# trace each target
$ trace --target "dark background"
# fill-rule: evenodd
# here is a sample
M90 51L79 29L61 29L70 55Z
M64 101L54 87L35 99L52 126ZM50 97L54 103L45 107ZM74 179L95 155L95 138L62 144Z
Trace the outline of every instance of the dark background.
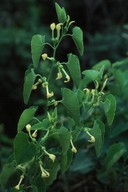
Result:
M55 1L49 0L1 0L0 11L0 83L0 123L4 125L4 133L10 137L15 137L17 122L22 111L25 107L22 96L22 92L24 73L31 61L31 54L30 45L31 39L34 34L48 34L48 39L50 34L49 26L51 22L57 21L54 5ZM75 24L81 27L84 33L85 53L81 60L81 67L86 69L102 59L109 59L113 62L126 57L127 48L128 42L127 42L125 25L128 23L128 0L76 0L64 1L58 0L57 2L64 7L71 17L72 20L75 20ZM70 50L76 52L75 46L72 46L72 42L67 40L63 45L58 53L62 59L66 57L65 56Z

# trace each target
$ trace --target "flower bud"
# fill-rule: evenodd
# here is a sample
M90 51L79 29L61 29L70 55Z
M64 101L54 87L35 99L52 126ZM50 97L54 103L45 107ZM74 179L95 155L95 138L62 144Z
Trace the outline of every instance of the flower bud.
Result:
M37 130L35 130L32 135L32 137L36 138L37 136Z
M32 90L36 90L37 89L37 85L33 85L32 88Z
M60 70L57 74L57 76L56 80L61 79L62 78L62 74Z
M29 133L31 129L31 125L29 124L26 125L26 129Z
M20 186L23 179L24 179L24 175L21 175L19 182L15 187L16 190L20 190Z
M72 139L71 137L70 142L72 147L71 150L73 153L77 153L77 150L73 143Z
M53 154L48 153L45 149L44 147L43 149L46 155L48 155L49 158L54 162L56 158L57 157Z
M50 159L54 162L56 158L57 157L53 154L50 154L48 155Z
M38 83L42 83L42 79L38 79Z
M93 143L95 142L95 137L91 135L90 137L91 137L89 141L88 139L88 142Z
M54 94L53 92L49 93L51 92L47 92L47 98L49 98L55 95Z
M42 178L48 178L50 175L51 174L44 169L41 175Z
M70 77L67 73L66 78L66 80L64 80L64 83L66 83L70 81Z
M71 150L73 153L77 153L77 149L74 147L73 146Z
M45 52L43 55L42 53L42 59L45 60L46 60L48 56Z
M52 31L55 30L56 26L55 23L52 23L50 26L50 28Z
M60 31L62 23L58 23L56 26L56 30L59 31Z

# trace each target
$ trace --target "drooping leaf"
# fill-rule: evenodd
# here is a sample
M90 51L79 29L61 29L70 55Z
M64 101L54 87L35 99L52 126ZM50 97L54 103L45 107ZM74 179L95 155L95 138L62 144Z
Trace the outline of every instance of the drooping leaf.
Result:
M74 92L69 89L65 88L63 88L62 91L62 103L65 107L70 113L70 114L75 121L79 124L80 122L80 106L77 96Z
M95 138L95 140L94 144L97 156L98 156L102 153L101 152L103 146L104 138L105 129L104 124L100 121L98 120L94 122L94 125L90 132Z
M27 104L30 97L32 91L32 87L36 78L36 75L33 68L31 68L27 70L25 74L24 82L23 91L23 95L24 103Z
M45 36L44 36L37 34L38 35L34 35L32 38L31 43L31 49L32 57L33 65L36 69L37 68L41 54L43 50L45 41Z
M73 28L73 30L72 37L80 54L82 56L84 52L84 47L83 36L83 32L80 27L77 27L77 26Z
M103 102L103 106L107 120L109 125L111 125L114 119L116 108L116 102L115 97L111 94L110 94L106 96L105 102Z
M80 63L78 57L77 56L70 53L68 56L68 59L67 66L69 70L69 71L74 83L78 89L80 83L81 77Z
M59 131L59 138L62 149L62 153L65 155L67 152L69 148L70 144L71 135L69 131L67 131L69 130L64 127L61 127Z
M57 14L58 20L60 23L64 23L66 21L67 17L66 12L63 6L62 8L61 8L58 3L55 3L56 12Z
M121 157L127 150L124 144L125 143L120 142L118 143L114 143L116 144L111 145L107 152L107 155L104 161L104 166L107 171L110 171L113 166Z
M19 119L18 124L18 129L17 127L18 132L22 131L25 126L31 121L37 110L37 107L31 107L26 109L25 109L22 113Z
M36 145L33 143L29 142L29 136L26 134L22 132L21 132L17 134L14 140L14 151L15 157L17 164L21 164L29 161L33 159L32 158L35 156L36 150Z

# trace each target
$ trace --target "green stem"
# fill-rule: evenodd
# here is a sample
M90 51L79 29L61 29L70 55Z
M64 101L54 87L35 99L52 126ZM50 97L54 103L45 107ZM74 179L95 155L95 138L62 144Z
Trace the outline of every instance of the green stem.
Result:
M55 59L52 64L52 67L49 74L48 79L48 83L52 75L53 69L55 65L56 61L55 56L56 58L56 51L64 36L65 38L66 34L64 33L63 33L58 42L55 46L54 44L53 51L53 58Z

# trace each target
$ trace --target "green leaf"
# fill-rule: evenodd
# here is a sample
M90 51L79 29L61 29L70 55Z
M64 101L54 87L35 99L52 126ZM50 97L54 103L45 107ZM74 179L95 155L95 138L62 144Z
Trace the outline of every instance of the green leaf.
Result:
M86 80L94 81L98 79L99 75L99 71L93 70L85 70L81 73L84 75L86 75L84 76L88 79Z
M76 154L72 164L69 170L74 173L74 172L78 174L78 173L83 174L90 172L93 168L94 170L94 163L90 157L88 152L87 149L80 149Z
M104 162L104 166L107 171L110 171L113 166L127 150L124 144L125 143L118 142L120 143L118 143L111 145L109 149L108 150L107 155Z
M16 185L16 181L17 183L19 178L17 178L18 177L18 173L21 173L21 171L16 169L14 160L13 162L5 164L3 167L2 171L0 175L0 184L2 187L3 189L5 186L9 188ZM16 180L14 182L14 179L12 179L14 175L16 176L17 174Z
M49 125L49 120L48 119L44 119L43 122L41 122L34 124L31 128L31 130L48 130L48 128L50 124Z
M85 95L84 92L79 89L77 91L77 96L80 106L83 104L83 99Z
M113 71L114 79L115 79L117 84L119 85L119 89L121 89L122 90L125 85L126 82L124 74L121 70L118 70L114 69Z
M36 78L36 75L33 69L31 68L32 69L28 69L25 74L24 82L23 91L23 95L24 103L27 104L31 94L33 85Z
M59 131L59 139L62 149L62 153L65 155L67 152L69 148L70 144L71 135L69 131L67 131L69 130L64 127L61 127Z
M34 184L38 190L36 191L39 192L46 192L46 185L44 180L39 176L37 176L34 180ZM35 192L34 189L33 192Z
M122 121L122 118L121 120L117 122L117 123L113 125L113 130L112 128L110 137L113 138L117 137L118 136L124 132L128 131L128 122Z
M109 125L111 125L114 119L116 108L116 102L115 97L111 94L110 94L106 96L105 102L103 102L103 106L107 120Z
M103 66L104 68L104 70L108 70L110 68L111 64L112 63L108 60L103 60L93 66L92 69L96 70L100 70Z
M79 124L80 122L80 106L77 96L74 92L69 89L65 88L63 88L62 91L62 103L65 107L70 113L73 119Z
M37 34L38 35L34 35L32 38L31 43L31 47L32 59L34 67L37 68L41 54L43 50L45 42L45 36L44 36Z
M70 53L69 55L68 53L68 59L67 66L69 70L69 71L74 83L78 89L80 83L81 77L80 63L78 57L77 56Z
M73 155L73 154L70 148L65 155L63 154L61 158L61 170L63 174L69 167L72 161Z
M21 132L17 134L14 140L14 151L15 157L17 164L21 164L29 161L32 160L33 156L34 157L36 153L36 145L33 143L29 142L29 136L26 134L22 132Z
M105 127L103 123L99 120L98 120L94 122L94 125L90 132L95 138L95 143L94 144L97 156L99 156L101 153L103 145L104 139Z
M73 30L72 37L80 54L82 56L84 52L84 48L83 37L83 31L80 29L82 28L80 28L76 26L76 27L73 28Z
M18 126L17 131L18 129L18 132L22 131L25 126L31 121L35 114L37 110L37 107L32 107L25 109L22 113L19 119Z
M64 23L66 21L67 17L66 12L63 6L62 8L61 8L58 3L55 3L56 12L57 14L58 20L60 23Z

